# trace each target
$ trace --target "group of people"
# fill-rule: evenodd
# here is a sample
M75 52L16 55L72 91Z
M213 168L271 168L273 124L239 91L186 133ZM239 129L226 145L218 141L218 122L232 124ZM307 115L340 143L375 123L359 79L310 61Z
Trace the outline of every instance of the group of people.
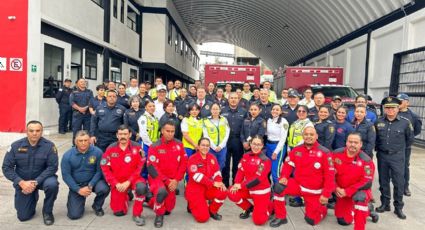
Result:
M62 177L69 188L67 207L70 220L83 217L86 197L93 193L97 194L92 207L97 216L104 216L103 203L110 192L111 196L110 208L116 216L127 215L129 199L134 199L132 215L136 225L146 225L143 216L143 203L147 202L156 214L154 227L163 226L164 215L170 215L175 206L179 183L184 180L187 209L199 223L210 219L221 220L222 216L218 212L225 199L231 200L243 210L239 217L244 220L252 215L254 224L263 225L275 214L269 226L276 227L286 223L286 195L292 196L290 206L305 206L305 221L312 225L318 224L327 215L327 207L334 208L338 223L345 226L354 223L355 229L364 229L368 215L375 223L379 218L370 202L373 198L371 190L374 173L373 152L377 152L381 205L375 210L379 212L390 211L390 178L394 182L394 213L401 219L407 218L403 212L403 195L410 196L409 183L409 161L413 137L421 132L421 121L408 107L408 96L404 94L383 99L384 114L380 119L367 106L367 96L359 95L352 110L345 107L340 96L333 97L330 106L324 104L325 98L322 92L313 93L310 88L304 91L304 99L295 89L283 89L279 101L269 82L265 82L262 89L252 89L248 82L240 89L233 90L229 83L224 90L211 83L205 89L199 82L187 91L180 81L169 81L164 85L161 77L156 77L153 89L147 82L138 84L137 79L131 79L129 87L111 82L97 86L95 96L87 87L84 79L79 79L73 89L67 79L57 96L60 111L59 134L72 129L74 146L63 155L61 162ZM4 175L13 182L16 190L15 206L19 220L24 221L33 217L38 197L38 189L46 192L43 211L45 225L54 224L53 207L58 191L57 171L59 162L56 149L53 143L42 137L42 123L31 120L27 125L27 137L13 143L7 153L2 167ZM71 120L65 103L71 108Z

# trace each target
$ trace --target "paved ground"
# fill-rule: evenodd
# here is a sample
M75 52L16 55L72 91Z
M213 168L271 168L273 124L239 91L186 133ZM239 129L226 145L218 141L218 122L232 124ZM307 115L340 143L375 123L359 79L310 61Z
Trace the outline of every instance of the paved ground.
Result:
M68 190L59 173L60 189L58 198L55 204L54 213L56 220L55 225L47 227L42 223L41 211L43 196L41 191L36 216L32 220L25 222L19 222L16 217L16 214L13 203L14 191L11 184L0 171L0 229L20 229L24 228L45 229L135 229L142 228L153 229L154 213L149 209L145 208L143 215L146 217L147 225L143 227L137 227L131 220L131 216L117 217L113 216L109 208L109 196L104 207L106 213L104 217L96 217L90 207L94 197L89 198L86 207L86 214L82 219L74 221L69 220L66 216L66 199ZM372 230L402 229L417 230L424 229L425 221L425 179L425 153L424 149L414 148L411 166L412 174L411 189L414 196L405 198L406 205L404 210L407 216L407 220L399 220L391 211L380 215L380 223L374 224L369 221L366 228ZM226 201L220 212L223 216L223 220L219 222L212 220L204 224L197 224L193 219L186 211L186 202L181 194L177 199L177 205L175 210L170 216L166 216L163 229L256 229L251 220L242 220L238 218L240 211L233 203ZM342 227L337 224L332 210L329 210L329 216L318 226L312 227L306 224L303 219L303 208L296 208L288 207L288 215L289 223L278 229L352 229L352 226L346 227ZM53 135L47 137L55 142L60 153L60 157L70 146L70 142L71 134L63 136ZM2 147L0 150L0 163L2 163L7 147ZM374 194L378 199L377 181L375 181L374 188ZM267 229L268 225L262 228Z

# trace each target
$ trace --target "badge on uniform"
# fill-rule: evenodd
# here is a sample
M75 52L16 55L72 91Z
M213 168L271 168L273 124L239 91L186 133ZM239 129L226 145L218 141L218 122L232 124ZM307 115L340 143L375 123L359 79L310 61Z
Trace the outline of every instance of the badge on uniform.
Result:
M154 155L150 155L152 156L149 156L149 160L152 162L155 162L156 161L156 157Z
M328 160L329 166L333 167L333 162L331 157L328 157Z
M261 173L264 169L264 164L262 163L260 164L259 164L258 168L258 172Z
M132 151L133 154L137 154L137 149L133 148Z
M214 165L215 163L213 159L211 159L211 164Z
M106 165L108 163L107 159L103 158L102 158L100 162L100 165Z
M131 162L131 156L126 156L124 159L125 162L127 163Z
M210 109L210 106L209 105L205 105L205 109L208 110Z
M384 128L385 127L385 123L378 123L377 126L379 128Z
M184 116L180 115L177 117L181 120L184 118L182 117Z
M283 126L286 131L289 127L289 124L285 123L284 122Z
M342 163L341 159L337 158L336 157L335 162L336 164L341 165Z
M191 165L190 168L191 173L192 172L196 172L198 168L197 167L196 165Z
M116 110L117 114L122 114L124 112L120 109L118 109Z
M158 153L160 154L164 154L167 152L163 149L158 149Z
M141 120L141 124L144 125L145 124L145 120Z
M318 151L317 154L318 157L322 157L322 153L323 154L321 151Z
M357 164L357 166L361 167L362 165L362 161L358 161Z
M368 177L371 173L371 169L369 165L366 165L364 168L366 175L368 175Z
M114 152L114 153L111 154L111 157L114 158L118 157L119 155L119 154Z
M26 147L20 147L19 149L18 147L18 152L21 153L27 153L28 152L28 148Z
M303 154L299 151L296 151L295 154L296 156L301 157L302 155ZM289 157L288 156L288 158L289 158ZM289 160L288 159L288 161L289 161Z
M210 132L213 133L215 130L215 128L210 128Z
M335 133L333 132L335 131L333 126L330 126L329 128L329 132L331 133Z
M314 164L314 168L319 169L321 166L322 165L318 162L317 162L315 163Z
M264 120L262 124L264 129L265 128L267 127L267 122L265 121Z
M134 116L135 114L135 112L129 112L128 115L130 116Z
M88 160L88 162L91 166L92 165L96 163L96 157L94 156L90 156Z

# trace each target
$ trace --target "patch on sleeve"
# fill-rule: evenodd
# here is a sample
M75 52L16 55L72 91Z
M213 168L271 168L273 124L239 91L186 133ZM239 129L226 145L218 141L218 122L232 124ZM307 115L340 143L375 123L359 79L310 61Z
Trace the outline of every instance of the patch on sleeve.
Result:
M104 158L102 158L100 162L100 165L106 165L108 162L108 160Z
M267 126L267 122L265 121L262 122L263 128L266 128Z
M55 154L59 154L58 153L56 146L53 145L52 150Z
M328 160L329 166L333 167L334 165L331 157L328 157Z
M335 131L334 127L332 126L329 127L329 132L332 133L336 132Z
M371 173L371 169L369 165L365 165L364 169L367 176L368 174L368 177Z
M283 126L285 130L288 130L289 126L289 124L285 123L284 122Z

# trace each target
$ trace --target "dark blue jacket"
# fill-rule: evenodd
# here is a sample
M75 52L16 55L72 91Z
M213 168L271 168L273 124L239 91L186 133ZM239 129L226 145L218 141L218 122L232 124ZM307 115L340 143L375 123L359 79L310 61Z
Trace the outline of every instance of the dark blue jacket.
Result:
M94 187L98 181L102 178L102 172L100 166L100 161L102 156L102 152L99 148L94 146L90 146L87 152L83 154L78 151L76 147L73 147L64 154L61 161L61 168L62 176L64 181L68 186L71 190L77 193L81 187L89 186Z
M365 117L367 121L369 121L373 123L375 123L377 119L377 117L376 113L368 108L366 110L366 117ZM355 119L354 110L353 108L352 110L348 111L348 113L346 119L347 121L351 122Z
M247 142L251 139L256 135L258 135L264 137L264 136L266 132L267 124L266 120L261 117L261 115L258 115L253 121L249 115L244 121L242 127L240 139L242 143Z
M354 120L353 122L353 126L356 132L359 132L361 135L363 144L362 149L365 153L372 157L373 156L373 152L375 145L376 137L376 133L375 128L372 122L365 120L367 119L362 119L364 120L359 124L357 125Z
M319 144L325 147L330 150L332 150L332 146L335 136L335 127L332 121L331 121L327 119L320 122L316 122L315 124L315 128L318 135L318 140Z
M228 107L223 108L221 112L221 115L226 118L229 124L230 129L230 133L229 138L232 137L240 138L242 128L245 118L246 120L247 115L247 111L240 107L235 108L237 109L231 109L228 105Z
M116 133L120 125L123 124L123 116L126 109L120 105L116 105L113 107L109 107L106 105L97 107L95 113L91 118L90 129L90 136L97 136L97 132L110 133Z
M119 104L125 108L127 109L130 108L129 101L129 97L126 93L124 96L117 95L117 104Z
M3 173L8 180L13 181L15 187L22 180L36 180L38 184L42 184L47 177L55 176L58 169L58 156L56 147L52 142L42 137L36 145L37 146L31 146L26 137L13 143L7 152L4 159L2 167Z
M414 137L413 134L413 127L409 120L405 118L398 115L394 121L389 121L386 116L379 118L375 124L376 132L376 148L378 152L382 152L394 154L395 153L404 153L405 149L410 146L413 142Z
M89 107L94 109L94 110L100 105L106 105L107 101L106 103L106 99L104 96L102 99L98 99L97 95L96 97L91 98L90 102L89 103Z
M408 110L403 112L401 111L400 110L399 115L406 118L412 123L414 131L414 136L416 136L420 134L421 133L422 125L422 121L420 117L412 111L410 109L406 109Z
M137 122L140 117L145 111L144 109L140 109L137 111L133 110L135 109L130 108L125 111L123 119L124 124L128 126L129 127L132 134L132 140L135 140L136 135L139 133L139 127Z
M72 89L64 86L65 87L60 88L57 93L56 96L56 101L59 105L63 105L70 106L70 101L69 99L72 92Z
M81 107L85 107L90 105L89 104L92 98L93 98L93 94L91 90L90 89L86 89L82 91L78 89L74 89L74 90L71 94L69 99L70 101L71 106L75 104ZM95 108L94 106L93 108Z
M344 123L340 123L335 120L334 119L335 131L335 136L333 144L333 149L335 149L344 148L346 145L346 141L349 134L355 130L352 125L348 121L344 121Z
M289 125L291 125L297 120L298 120L297 112L298 106L294 106L296 107L293 109L291 108L289 104L282 106L282 116L288 121Z

